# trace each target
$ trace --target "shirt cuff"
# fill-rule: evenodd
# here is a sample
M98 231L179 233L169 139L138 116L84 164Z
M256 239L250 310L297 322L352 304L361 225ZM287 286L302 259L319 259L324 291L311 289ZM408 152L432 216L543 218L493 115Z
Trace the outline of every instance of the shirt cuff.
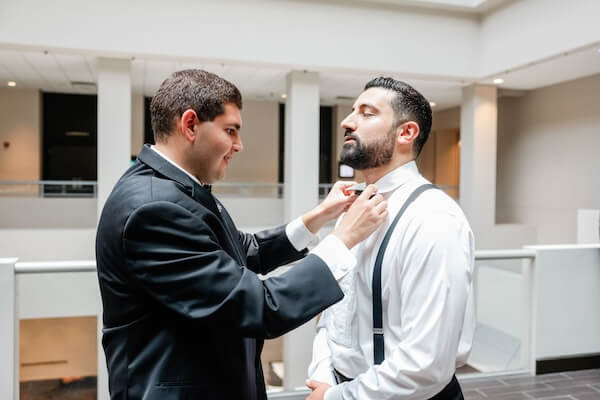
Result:
M311 253L321 258L330 269L335 279L339 281L349 272L354 268L357 262L355 257L341 240L332 234L330 234L313 249Z
M344 383L333 386L327 390L324 394L323 400L342 400L342 392Z
M318 236L314 234L306 227L302 221L302 217L299 217L288 223L285 229L286 234L290 242L297 251L301 251L306 248L313 242L318 240Z
M321 361L309 377L312 380L323 382L327 383L331 385L335 385L335 378L331 369L331 363L327 362Z

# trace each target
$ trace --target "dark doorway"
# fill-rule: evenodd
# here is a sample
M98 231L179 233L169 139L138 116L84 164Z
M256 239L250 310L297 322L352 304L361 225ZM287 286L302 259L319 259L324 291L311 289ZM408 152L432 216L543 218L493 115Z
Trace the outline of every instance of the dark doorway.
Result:
M54 181L97 181L97 95L66 94L56 93L43 93L42 102L43 126L42 124L43 146L42 179ZM82 186L74 185L66 191L72 193L86 193L93 190L92 186ZM56 190L53 185L45 186L45 193L49 194Z

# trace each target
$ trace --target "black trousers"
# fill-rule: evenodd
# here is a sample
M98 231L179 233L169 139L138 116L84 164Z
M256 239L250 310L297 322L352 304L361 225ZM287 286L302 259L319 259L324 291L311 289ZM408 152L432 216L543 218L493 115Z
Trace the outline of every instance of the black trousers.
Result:
M464 400L463 394L459 383L454 374L451 381L437 394L428 400ZM340 373L334 369L333 372L335 379L338 384L344 382L351 381L352 379L345 376Z

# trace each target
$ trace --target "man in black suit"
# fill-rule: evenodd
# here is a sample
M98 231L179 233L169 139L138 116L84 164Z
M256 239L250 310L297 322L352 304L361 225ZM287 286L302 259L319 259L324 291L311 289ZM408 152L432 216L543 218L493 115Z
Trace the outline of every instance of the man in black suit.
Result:
M348 272L347 263L336 265L335 246L352 247L373 232L386 216L386 204L372 185L359 196L346 193L347 184L337 183L323 203L288 225L251 235L238 231L228 213L205 185L221 179L233 155L243 149L240 137L242 99L237 87L215 75L201 70L186 70L175 73L163 83L152 100L151 110L156 146L145 146L134 165L121 177L105 204L97 231L96 248L97 268L104 310L103 342L109 373L109 387L112 399L266 399L260 356L263 339L279 336L304 323L344 296L337 282ZM313 236L326 222L339 216L345 208L348 212L331 235L324 239L329 245L306 256L306 246ZM277 267L301 259L296 266L278 277L262 280L256 274L265 274Z

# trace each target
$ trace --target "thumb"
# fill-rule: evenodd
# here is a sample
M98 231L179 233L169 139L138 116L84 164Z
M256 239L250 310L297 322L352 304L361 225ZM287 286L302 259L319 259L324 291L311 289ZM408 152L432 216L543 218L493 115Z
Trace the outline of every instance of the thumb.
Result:
M315 381L307 379L305 383L308 388L312 391L316 389L318 385L317 384Z

